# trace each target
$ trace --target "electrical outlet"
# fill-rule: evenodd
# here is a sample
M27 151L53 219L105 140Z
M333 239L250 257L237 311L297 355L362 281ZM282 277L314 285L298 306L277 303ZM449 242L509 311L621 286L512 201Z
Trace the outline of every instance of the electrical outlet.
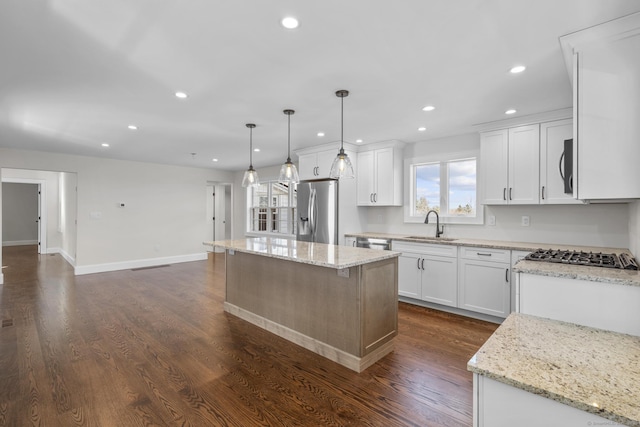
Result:
M488 225L491 226L495 226L496 224L496 219L495 215L490 215L488 218Z
M521 221L521 225L524 226L529 226L530 224L530 217L528 216L522 216Z
M378 214L378 222L381 223L383 222L383 216L382 214Z

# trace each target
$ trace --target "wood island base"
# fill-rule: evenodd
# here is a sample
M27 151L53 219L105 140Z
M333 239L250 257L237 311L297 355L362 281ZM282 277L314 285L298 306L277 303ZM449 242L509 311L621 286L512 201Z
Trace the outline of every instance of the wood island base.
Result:
M226 250L226 298L224 306L225 311L357 372L361 372L392 351L397 331L398 300L397 295L397 258L391 258L339 269L315 265L236 251Z

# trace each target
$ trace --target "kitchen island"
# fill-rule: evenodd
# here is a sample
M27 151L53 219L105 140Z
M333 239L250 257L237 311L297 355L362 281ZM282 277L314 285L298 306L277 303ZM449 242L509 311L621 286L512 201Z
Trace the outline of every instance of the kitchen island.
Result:
M205 242L205 245L225 248L226 284L224 310L357 372L362 371L392 351L397 333L398 300L397 265L398 252L373 250L265 237L223 241Z
M469 361L468 368L474 375L474 427L497 427L580 426L617 425L640 426L640 337L517 313L512 313Z

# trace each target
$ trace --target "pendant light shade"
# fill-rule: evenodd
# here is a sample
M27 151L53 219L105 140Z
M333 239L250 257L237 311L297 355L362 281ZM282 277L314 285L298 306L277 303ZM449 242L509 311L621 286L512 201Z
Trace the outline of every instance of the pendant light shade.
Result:
M295 112L294 110L288 109L283 111L288 117L288 156L286 161L281 168L278 181L282 183L295 184L299 183L299 177L297 169L295 165L291 160L290 155L290 118Z
M332 164L329 176L336 179L347 178L355 178L355 174L353 166L348 156L345 152L343 147L344 143L343 135L344 123L344 108L343 110L344 97L348 96L349 92L346 90L340 90L335 93L337 97L341 98L341 147L339 152Z
M253 168L252 161L252 154L253 150L252 145L252 130L257 126L254 124L246 124L246 127L250 129L250 164L249 168L245 171L242 183L242 187L255 187L260 185L259 179L257 171Z

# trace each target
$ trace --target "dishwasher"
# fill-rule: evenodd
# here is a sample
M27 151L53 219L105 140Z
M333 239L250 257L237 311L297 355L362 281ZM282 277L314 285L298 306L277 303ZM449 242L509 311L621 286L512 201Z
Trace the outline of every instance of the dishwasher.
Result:
M378 238L368 237L356 237L356 247L372 249L381 250L391 250L391 239Z

